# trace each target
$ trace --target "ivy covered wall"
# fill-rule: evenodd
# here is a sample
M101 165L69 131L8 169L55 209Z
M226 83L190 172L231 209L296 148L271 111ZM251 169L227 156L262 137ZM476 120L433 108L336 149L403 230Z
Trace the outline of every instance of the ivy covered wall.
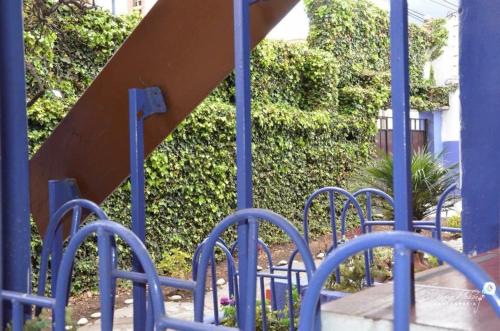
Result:
M332 54L339 65L339 77L340 99L343 100L343 91L345 87L358 86L361 79L366 82L367 72L369 77L379 76L379 79L385 80L384 87L388 88L390 81L390 59L389 20L388 13L376 6L370 0L305 0L306 8L310 21L310 30L308 42L311 47L322 49ZM449 88L436 87L432 77L424 78L424 71L425 63L438 57L446 44L448 35L443 18L428 21L421 25L410 24L409 30L410 86L411 108L421 110L433 110L448 104L448 98ZM379 94L381 104L388 106L390 102L388 93ZM372 88L379 89L368 82L364 88L364 93L373 94Z

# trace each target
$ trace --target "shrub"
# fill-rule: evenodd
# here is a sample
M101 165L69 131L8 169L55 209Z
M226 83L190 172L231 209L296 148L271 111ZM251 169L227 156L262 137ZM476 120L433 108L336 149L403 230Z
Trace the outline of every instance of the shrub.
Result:
M336 110L338 97L337 86L337 64L330 53L319 49L309 48L305 42L290 43L279 41L268 41L264 40L252 53L251 64L252 74L251 78L252 86L252 97L254 101L292 106L304 110L328 109L332 111ZM232 74L214 91L213 95L228 103L234 103L234 74Z
M440 159L440 155L436 156L425 150L421 150L413 153L411 163L412 187L412 199L413 215L414 219L420 220L435 212L438 198L445 190L457 180L456 165L447 167L443 166ZM391 155L384 155L373 164L366 167L360 177L363 186L373 187L381 190L393 196L393 160ZM450 208L454 203L455 199L448 199L444 206L443 210ZM392 208L386 211L388 217L392 217Z
M190 276L192 256L192 254L185 252L178 248L174 248L165 253L164 251L162 258L156 267L163 273L163 275L176 278L185 278Z
M460 229L462 228L461 221L461 216L458 214L452 216L447 219L446 223L448 227L458 228Z
M265 307L266 323L265 330L274 331L286 331L290 330L290 325L288 299L287 300L284 309L273 311L268 303ZM234 303L228 304L224 303L222 309L224 316L222 323L224 326L237 327L237 311ZM296 328L298 324L298 321L301 297L296 287L292 288L294 318L295 316L294 324ZM256 319L255 330L260 331L264 330L264 327L262 317L262 307L261 302L257 299L255 310L255 317Z

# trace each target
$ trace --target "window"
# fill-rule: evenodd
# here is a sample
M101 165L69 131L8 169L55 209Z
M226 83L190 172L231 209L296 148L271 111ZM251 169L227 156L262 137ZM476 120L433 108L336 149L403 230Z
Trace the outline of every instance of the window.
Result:
M142 0L133 0L133 7L140 7L142 4Z

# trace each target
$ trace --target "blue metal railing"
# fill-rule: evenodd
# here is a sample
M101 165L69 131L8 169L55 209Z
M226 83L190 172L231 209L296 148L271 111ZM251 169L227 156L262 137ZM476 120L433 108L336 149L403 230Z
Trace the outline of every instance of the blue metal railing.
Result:
M271 296L271 305L273 310L277 309L275 282L275 278L282 278L278 275L274 275L277 268L274 264L270 248L264 241L259 238L257 242L257 247L263 251L266 257L267 263L267 268L270 272L262 272L257 269L257 276L261 285L264 283L264 279L268 278L270 280ZM237 250L237 242L234 242L231 246L231 254L235 254ZM265 293L261 293L261 300L263 306L266 300ZM238 276L238 273L235 274ZM262 292L262 285L261 290Z
M462 232L462 228L444 227L442 225L442 211L448 198L454 193L460 192L459 191L458 187L455 183L446 189L439 198L436 210L435 226L434 237L439 240L441 240L441 235L444 230L444 232L457 233Z
M486 273L465 255L458 252L436 240L428 238L415 234L403 231L392 231L367 234L354 239L339 247L328 256L316 271L309 285L302 303L299 327L299 331L308 331L317 329L319 320L317 316L320 293L324 283L331 273L347 258L360 252L383 246L394 247L394 315L394 330L399 331L409 329L409 316L411 300L410 284L408 280L410 276L410 259L411 251L418 250L428 253L444 261L459 271L471 281L474 286L483 292L496 314L500 318L500 290Z
M112 260L112 242L111 238L117 236L129 245L134 255L141 264L145 276L147 280L149 296L149 300L151 304L150 308L153 313L155 324L161 316L165 316L164 300L162 291L160 281L153 263L142 241L131 231L116 223L108 221L96 221L84 227L73 236L66 249L60 267L56 293L55 314L54 327L56 331L62 331L65 327L65 310L69 288L69 277L77 250L86 238L93 234L97 234L99 265L98 264L99 282L99 286L101 301L101 309L102 315L101 320L102 330L112 330L112 319L113 313L110 309L110 305L106 304L107 300L111 295L111 300L114 300L112 284L114 267Z
M357 191L352 194L354 198L355 198L359 205L362 205L358 199L364 196L365 200L366 207L364 212L365 218L365 223L360 225L365 227L365 229L362 229L363 233L371 232L373 226L378 225L394 225L394 220L373 220L373 198L381 199L390 206L394 209L394 202L393 198L383 191L378 189L372 188L365 188ZM341 215L341 232L344 237L346 233L347 213L349 209L351 202L349 199L343 207Z

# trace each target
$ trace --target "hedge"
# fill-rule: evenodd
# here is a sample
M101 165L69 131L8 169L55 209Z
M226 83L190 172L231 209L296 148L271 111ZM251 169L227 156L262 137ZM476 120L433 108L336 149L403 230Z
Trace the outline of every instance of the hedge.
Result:
M339 65L339 88L356 85L360 74L363 75L367 71L387 76L390 68L389 17L387 11L381 9L368 0L305 0L306 9L310 20L310 30L308 38L309 46L330 52ZM424 76L425 63L438 57L446 44L448 36L444 19L434 19L420 25L410 24L409 29L409 64L411 107L420 110L433 110L448 105L447 95L450 89L443 87L436 88L434 82ZM388 95L384 103L389 106ZM436 90L445 91L441 93Z
M337 107L338 94L337 89L338 81L337 77L338 65L330 53L319 49L311 48L304 42L297 42L269 41L265 40L252 52L251 63L252 73L251 77L252 87L252 98L261 102L266 102L289 105L304 110L327 109L334 111ZM232 74L214 91L213 95L229 103L234 103L234 74Z

